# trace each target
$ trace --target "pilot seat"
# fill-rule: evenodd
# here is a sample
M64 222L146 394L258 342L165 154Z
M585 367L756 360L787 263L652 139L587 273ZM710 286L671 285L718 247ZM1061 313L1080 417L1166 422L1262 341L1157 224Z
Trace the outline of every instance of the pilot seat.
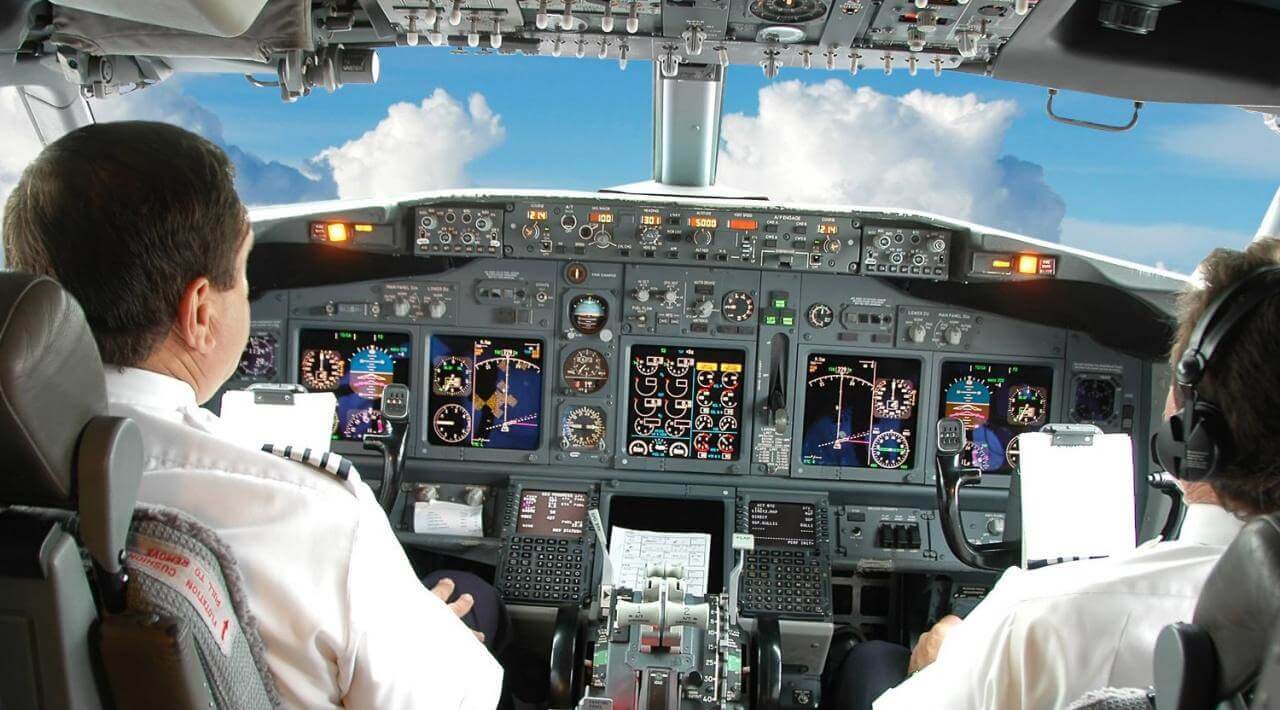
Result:
M144 461L140 430L131 420L109 416L101 358L79 305L51 279L19 273L0 273L0 421L6 462L0 478L0 668L6 669L0 685L0 708L272 708L280 704L244 594L234 558L213 532L179 511L136 504Z

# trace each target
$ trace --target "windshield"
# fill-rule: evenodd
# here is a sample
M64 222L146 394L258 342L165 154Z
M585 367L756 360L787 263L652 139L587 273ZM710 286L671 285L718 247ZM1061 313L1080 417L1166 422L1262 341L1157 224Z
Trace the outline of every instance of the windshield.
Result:
M1241 247L1251 239L1277 186L1280 140L1259 115L1228 107L1147 105L1130 133L1103 133L1054 123L1044 115L1045 90L953 72L919 74L785 69L773 82L744 66L728 71L717 184L785 201L921 209L1186 274L1214 246ZM406 48L381 50L382 74L377 86L348 86L332 94L320 90L292 105L281 102L276 89L251 87L240 75L184 75L130 95L91 102L98 120L144 119L169 121L197 131L227 149L236 165L241 196L250 205L375 196L387 198L414 191L466 187L593 190L648 179L651 171L652 72L648 63L634 62L623 72L614 61L453 55L440 51ZM0 89L0 123L6 149L0 152L0 195L6 194L40 146L13 89ZM1126 123L1133 105L1119 100L1065 93L1056 101L1059 113L1113 123Z

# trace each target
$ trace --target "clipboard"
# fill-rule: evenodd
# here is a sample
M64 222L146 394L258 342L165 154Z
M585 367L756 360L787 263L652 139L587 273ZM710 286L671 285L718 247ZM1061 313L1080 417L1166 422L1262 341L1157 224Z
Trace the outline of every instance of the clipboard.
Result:
M243 390L231 390L224 393L221 400L221 419L229 437L237 443L257 450L264 444L299 446L321 452L329 452L336 407L336 399L333 393L312 393L295 384L254 384Z
M1133 550L1136 546L1135 492L1132 443L1128 434L1104 434L1097 426L1077 424L1049 424L1036 433L1021 434L1017 440L1023 568L1031 568L1074 560L1113 556Z

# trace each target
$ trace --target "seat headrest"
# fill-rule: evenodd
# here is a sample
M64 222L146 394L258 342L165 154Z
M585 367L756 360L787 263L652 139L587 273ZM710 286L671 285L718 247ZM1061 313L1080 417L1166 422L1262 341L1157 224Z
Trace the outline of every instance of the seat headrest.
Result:
M1228 697L1244 689L1258 673L1280 612L1280 513L1254 519L1243 528L1216 564L1207 579L1196 606L1193 623L1208 632L1217 653L1219 668L1219 697Z
M0 503L67 508L76 506L75 466L78 440L89 419L107 413L106 387L100 355L79 304L54 281L46 277L13 272L0 273L0 447L6 460L0 476Z

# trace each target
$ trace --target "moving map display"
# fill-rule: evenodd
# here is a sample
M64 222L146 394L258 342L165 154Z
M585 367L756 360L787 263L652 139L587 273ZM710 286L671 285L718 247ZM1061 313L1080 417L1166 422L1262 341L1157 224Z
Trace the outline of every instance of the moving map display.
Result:
M333 392L337 399L333 439L360 441L366 433L379 430L382 426L381 397L383 388L390 383L409 385L413 366L411 354L412 338L407 333L305 329L299 333L299 361L298 382L311 392Z
M947 362L942 365L940 383L941 391L939 416L959 419L965 424L969 440L963 456L963 463L985 472L1006 473L1011 471L1009 444L1018 434L1037 431L1048 422L1052 404L1053 370L1046 366L976 362Z
M820 353L813 353L808 356L805 378L805 398L802 461L807 465L878 469L912 468L915 456L921 364L919 360Z
M745 352L741 350L645 345L635 345L630 349L628 411L627 452L630 456L710 460L737 460L739 456L743 399Z
M437 446L497 449L535 450L540 442L543 386L543 341L534 339L500 338L432 335L429 342L430 367L428 441Z

